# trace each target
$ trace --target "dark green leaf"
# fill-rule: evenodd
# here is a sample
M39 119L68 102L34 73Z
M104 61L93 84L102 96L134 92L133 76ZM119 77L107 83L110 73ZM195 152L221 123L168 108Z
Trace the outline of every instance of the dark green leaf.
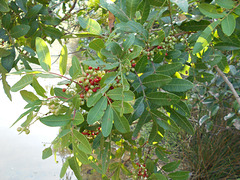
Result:
M128 50L133 44L135 40L135 35L134 34L130 34L127 38L123 43L124 50Z
M91 108L87 116L87 121L89 125L90 123L90 125L95 123L97 121L101 119L104 114L104 111L107 107L107 100L106 96L103 96L96 104L93 108Z
M216 0L216 3L220 6L227 9L232 9L234 6L234 1L230 0Z
M14 27L11 29L11 36L15 38L18 38L27 34L30 29L30 26L21 24L21 25L12 26Z
M110 136L109 135L111 132L113 124L113 111L111 107L112 106L108 106L106 110L102 119L102 125L101 123L102 133L104 137Z
M190 111L186 103L182 101L179 101L177 104L171 105L171 108L175 110L175 111L183 116L190 117Z
M102 94L101 93L97 93L95 94L94 94L88 98L87 105L89 107L94 106L99 100L100 98L101 100Z
M174 161L163 166L162 169L167 172L170 172L176 170L179 166L181 162L179 159L178 161Z
M169 76L158 74L153 74L151 75L150 75L144 78L143 81L143 85L149 88L158 88L163 86L171 82L172 80L173 79Z
M9 10L8 3L4 0L0 0L0 11L3 12L9 12L10 8Z
M26 74L28 75L23 76L20 80L11 87L11 91L14 92L16 92L22 89L28 85L32 83L33 79L33 75Z
M74 173L78 180L82 180L82 178L80 174L81 173L80 168L75 156L73 157L72 157L69 159L68 160L70 168L72 169Z
M104 8L108 10L116 17L120 20L124 22L126 22L130 19L129 18L121 8L111 1L105 0L100 0L100 5Z
M173 78L172 81L163 87L162 88L167 91L174 92L184 92L193 88L193 83L187 80L183 79Z
M36 16L42 7L44 5L38 4L34 6L28 11L28 12L26 16L28 17L32 17Z
M134 109L133 108L129 103L121 101L115 101L112 103L112 107L117 111L124 114L132 113Z
M171 2L177 4L177 5L180 9L186 13L188 12L188 1L186 0L170 0Z
M45 93L46 93L45 89L41 86L37 80L37 78L35 77L33 77L32 85L35 90L37 93L39 95L43 97L46 97Z
M63 35L63 33L58 29L54 27L48 26L47 26L43 28L43 31L45 34L53 39L61 39L61 38Z
M11 52L3 48L0 48L0 58L8 56L12 53Z
M163 150L159 147L155 149L155 152L158 158L163 161L166 162L168 162L168 159L166 155Z
M74 124L72 125L79 125L84 122L84 118L82 114L83 113L77 112L76 113L74 119L72 123Z
M51 127L64 126L68 124L72 119L71 116L67 115L62 115L54 116L56 115L52 115L48 116L40 118L40 121L44 124Z
M122 133L126 133L130 131L130 128L128 120L124 117L126 116L123 116L121 117L116 110L113 109L114 119L114 125L117 130Z
M39 100L39 98L34 94L33 93L26 90L22 90L21 92L20 90L20 93L22 97L25 101L29 103L33 102L37 100Z
M141 24L145 23L149 15L150 11L150 4L149 0L144 0L139 4L138 8L140 12L142 17L141 18L141 22L140 20Z
M180 63L174 63L170 64L165 64L158 67L156 71L157 74L161 74L169 76L171 76L181 69L182 68L182 64Z
M135 127L134 131L132 135L134 139L135 138L137 137L139 132L143 126L145 124L151 120L151 116L150 118L149 113L148 111L144 111L144 112L140 117L137 124L136 129Z
M216 6L209 4L205 3L201 3L203 4L198 5L198 7L201 13L211 18L214 18L215 19L224 17L225 13L219 13L216 8Z
M89 164L90 162L88 159L88 158L87 154L79 149L75 143L73 143L73 147L74 155L81 163L85 164Z
M129 18L132 19L135 17L135 14L138 6L141 0L127 0L126 3L126 12Z
M228 36L229 36L234 32L236 25L236 21L234 15L230 14L224 18L221 22L221 26L224 33Z
M15 49L14 48L10 48L12 49L8 50L10 53L10 55L6 56L1 58L1 64L9 73L11 70L14 66L15 54L16 56L15 51Z
M110 98L114 100L126 101L130 101L134 100L134 96L135 96L133 92L129 90L130 91L123 91L123 89L121 88L115 88L115 89L108 91L107 96Z
M91 154L92 153L92 149L90 144L89 143L88 139L82 134L78 131L74 129L73 130L73 134L74 136L78 141L80 143L78 147L80 150L87 154Z
M77 76L81 74L81 68L80 63L77 57L75 56L73 56L72 59L72 65L69 70L69 72L70 76L74 79L78 77Z
M194 134L194 129L190 122L188 120L185 116L182 116L175 111L171 109L167 109L170 114L170 116L176 123L177 124L188 133L192 135Z
M140 58L140 59L137 63L135 67L136 72L141 73L142 71L143 73L148 63L147 55L145 55Z
M188 180L190 176L190 172L186 171L178 171L168 174L169 178L171 178L173 180Z
M148 94L147 93L147 97L150 101L151 102L157 105L162 106L175 104L179 102L181 98L176 95L171 93L163 92L153 92Z
M196 80L200 82L207 82L205 81L210 82L214 77L214 75L209 73L201 72L202 73L198 73L196 77Z
M104 49L105 44L104 46L104 41L102 39L98 38L96 39L95 39L89 43L89 47L94 50L96 51L100 51L103 47Z
M51 147L47 147L49 148L45 148L42 153L42 159L46 159L52 155L52 151Z
M64 177L69 166L68 160L67 160L63 163L60 174L60 178L63 178Z
M192 32L195 31L201 31L205 29L210 23L208 20L204 20L196 21L192 20L187 22L186 21L182 23L179 27L181 30L186 31Z
M79 23L82 28L87 30L89 33L99 35L101 34L101 27L97 21L93 19L89 18L78 17L78 19Z

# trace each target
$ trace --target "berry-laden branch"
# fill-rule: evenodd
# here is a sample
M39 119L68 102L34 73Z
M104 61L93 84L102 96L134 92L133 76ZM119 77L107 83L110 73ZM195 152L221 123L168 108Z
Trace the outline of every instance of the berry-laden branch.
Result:
M224 81L229 87L237 101L237 102L240 106L240 98L234 87L231 82L230 82L226 76L216 64L214 67L220 76L222 77Z

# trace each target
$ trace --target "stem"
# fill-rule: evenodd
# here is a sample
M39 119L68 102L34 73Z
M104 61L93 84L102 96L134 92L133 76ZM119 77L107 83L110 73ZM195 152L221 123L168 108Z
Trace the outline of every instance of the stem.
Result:
M214 66L214 67L218 73L223 79L224 81L228 86L232 92L237 101L237 102L240 106L240 98L234 87L230 81L228 79L225 74L221 71L217 65Z

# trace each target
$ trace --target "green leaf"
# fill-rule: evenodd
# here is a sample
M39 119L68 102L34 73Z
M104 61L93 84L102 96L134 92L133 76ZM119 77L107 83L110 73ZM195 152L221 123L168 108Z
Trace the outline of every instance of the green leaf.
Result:
M128 114L133 112L134 110L133 108L129 103L121 101L115 101L112 103L112 107L117 111L121 113L122 112L124 114Z
M162 87L165 91L176 92L184 92L193 88L194 84L193 86L193 83L187 80L183 79L173 78L171 82L166 85Z
M42 152L42 159L46 159L52 155L52 151L51 147L47 147L49 148L45 148Z
M101 49L105 47L104 41L102 39L98 38L97 38L93 40L89 43L89 47L94 50L96 51L100 51Z
M94 68L99 68L97 67L102 68L104 69L107 70L113 69L119 66L119 62L110 63L106 63L100 59L95 59L97 60L86 60L81 62L86 65L91 66Z
M44 124L51 127L65 126L66 125L72 120L71 116L67 115L62 115L54 116L56 115L52 115L48 116L40 118L40 121Z
M216 43L214 46L214 48L215 48L222 51L228 51L239 50L240 49L240 45L229 42L218 42L220 43Z
M102 119L102 125L101 123L102 133L104 137L110 136L109 135L111 132L113 124L113 111L111 107L112 106L108 106L106 110Z
M127 0L126 3L126 12L129 18L132 19L135 17L135 14L138 6L140 2L140 0Z
M145 69L148 63L147 55L144 55L144 57L143 55L137 63L135 67L135 71L139 73L144 72Z
M194 46L193 50L193 54L194 54L198 53L210 43L212 39L211 35L212 33L220 22L220 20L218 20L213 22L201 33L201 34L198 38Z
M29 103L33 102L37 100L39 100L39 98L34 94L33 93L26 90L22 90L21 92L20 90L20 93L22 97L25 101Z
M89 18L78 17L78 19L79 23L82 28L87 30L89 33L99 35L101 34L101 27L97 21L93 19Z
M60 99L63 100L70 98L72 96L69 94L65 94L67 93L63 92L61 88L54 88L53 90L55 95Z
M23 10L23 12L27 13L27 0L15 0L17 6Z
M190 117L191 113L190 115L190 111L186 103L182 101L179 101L177 104L171 105L171 108L175 110L176 112L183 116Z
M163 166L162 169L167 172L170 172L176 170L179 166L181 162L179 159L178 161L174 161Z
M215 76L214 75L209 73L201 72L202 73L198 73L196 77L196 80L200 82L207 82L205 81L210 82L211 82L211 81Z
M130 34L127 38L123 43L124 50L128 50L133 44L135 40L135 35L134 34Z
M112 53L114 55L118 55L119 57L122 53L122 48L121 47L118 43L114 42L112 42L107 45L107 49L109 49Z
M113 2L108 0L100 0L100 5L104 8L108 10L117 18L121 21L126 22L130 20L128 16L126 14L123 9L122 9Z
M107 100L106 96L103 96L96 104L93 108L91 108L87 116L87 120L88 124L92 125L93 124L97 121L101 119L104 114L104 111L107 107Z
M235 6L234 1L230 0L216 0L215 2L220 6L227 9L231 9Z
M107 96L113 100L127 101L131 101L134 100L134 96L135 96L133 92L129 90L130 91L123 91L123 89L121 88L115 88L115 89L108 91Z
M15 56L16 56L15 52L15 48L13 46L12 48L8 50L11 54L7 56L1 58L1 64L9 73L11 70L15 65Z
M61 170L60 174L60 178L63 178L64 177L69 166L69 163L67 159L63 164Z
M32 83L33 79L33 75L30 75L26 74L28 75L23 76L20 80L11 87L11 91L14 92L16 92L22 89L28 85Z
M9 12L10 10L8 6L8 5L7 1L3 0L0 0L0 11L3 12Z
M38 4L34 6L28 11L29 12L25 15L30 18L31 17L32 17L36 16L39 12L43 5L39 4Z
M30 29L30 26L28 25L24 25L23 24L14 26L13 27L11 30L11 33L10 33L13 38L18 38L27 34Z
M186 13L188 12L188 1L186 0L170 0L171 2L177 4L178 7Z
M46 97L45 93L46 93L45 89L41 86L37 80L37 78L35 77L33 77L32 85L35 90L37 93L39 95L43 97Z
M163 161L166 162L168 162L168 158L164 152L160 147L157 147L155 150L155 152L158 158Z
M124 117L126 116L122 116L122 117L116 112L117 111L113 109L114 121L114 125L117 130L122 133L126 133L130 132L130 128L128 120Z
M8 13L2 17L2 26L7 30L9 30L11 22L11 17L10 13Z
M165 36L165 32L162 30L157 32L158 34L158 36L156 36L156 39L154 39L150 42L151 46L157 46L164 40Z
M168 131L173 132L179 132L179 129L176 123L168 116L161 112L157 110L151 110L152 115L154 116L156 121L159 126Z
M194 134L194 129L190 122L188 120L185 116L182 116L175 111L171 109L168 108L167 110L170 114L170 116L176 123L177 124L188 133L192 135Z
M165 176L159 173L153 173L150 177L149 179L154 180L168 180Z
M201 117L199 121L199 125L202 126L202 124L207 120L211 118L207 115L205 115Z
M12 98L10 92L11 88L7 81L6 80L6 73L5 75L6 71L2 66L0 62L0 72L2 76L2 80L3 88L5 93L12 102Z
M217 65L224 73L228 73L230 70L230 69L227 58L225 57L227 56L223 56L221 60Z
M236 22L235 18L233 14L230 14L224 18L221 22L221 26L224 33L225 34L228 36L230 36L234 31L236 26Z
M72 143L73 145L74 156L82 163L85 164L89 164L90 162L88 159L88 158L87 154L80 150L74 142Z
M43 29L43 31L45 34L53 39L61 39L61 38L63 35L63 33L58 29L54 27L50 26L44 26Z
M190 172L186 171L178 171L168 174L169 178L171 178L173 180L188 180L190 177Z
M81 66L79 61L77 57L75 56L73 56L72 59L72 65L69 70L69 73L72 78L73 79L77 78L77 76L81 74Z
M91 154L92 152L92 150L88 140L85 136L78 131L74 129L73 130L73 134L74 136L78 141L80 143L78 147L80 150L87 154Z
M158 74L153 74L151 75L150 75L144 78L143 81L143 85L149 88L158 88L163 86L171 82L172 80L173 79L169 76Z
M212 18L216 19L221 18L225 16L225 13L219 13L216 8L216 6L209 4L205 3L201 3L203 4L198 5L198 7L201 13L211 18Z
M186 21L182 23L179 27L181 30L191 32L198 31L202 31L211 23L207 20L202 20L198 21L190 20L191 21Z
M169 76L171 76L181 69L182 68L182 64L180 63L174 63L170 64L165 64L158 67L156 71L157 74L161 74Z
M91 107L95 105L99 100L100 98L101 100L102 94L101 93L97 93L92 95L88 98L87 105L89 107Z
M62 48L59 61L59 68L61 75L64 75L66 71L67 67L68 53L68 51L66 46L65 44Z
M73 170L74 174L77 178L78 180L82 180L82 178L80 174L81 174L80 168L75 156L73 157L72 157L69 159L68 160L69 165L72 170Z
M142 51L143 48L141 46L135 45L134 44L133 50L128 56L128 57L130 60L134 59L140 55Z
M151 120L151 116L150 116L148 111L144 111L142 115L140 117L138 121L137 125L134 130L132 136L134 139L138 136L138 134L143 126L143 125L147 123Z
M79 125L84 122L84 118L82 114L83 113L77 112L76 113L74 119L72 123L74 125Z
M3 48L0 48L0 58L8 56L12 53L11 52Z
M39 37L36 38L36 44L35 42L36 47L36 51L38 56L39 62L42 68L46 71L50 71L51 67L51 58L49 50L47 45L44 41L44 40Z
M143 24L145 23L149 15L150 11L150 4L149 0L144 0L139 4L138 8L141 14L141 18L140 23Z
M154 92L147 94L148 101L149 100L154 104L161 106L163 106L175 104L179 102L180 101L180 97L174 94L165 92Z

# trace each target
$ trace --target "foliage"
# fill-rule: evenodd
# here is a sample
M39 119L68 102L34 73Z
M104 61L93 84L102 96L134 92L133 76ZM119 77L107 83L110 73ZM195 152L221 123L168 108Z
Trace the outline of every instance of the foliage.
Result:
M0 36L2 41L0 70L4 89L7 95L11 99L10 91L15 92L20 91L24 100L28 103L25 107L26 111L12 125L27 117L18 130L30 133L29 128L35 121L39 121L48 126L55 127L61 127L61 131L51 145L43 151L43 159L52 155L52 146L59 144L70 153L63 166L60 177L63 177L68 167L72 169L77 178L81 179L81 166L88 165L95 169L103 178L120 179L120 173L133 178L168 179L189 179L190 171L182 171L178 169L179 161L169 162L168 156L169 152L162 143L166 132L177 133L184 131L193 137L195 133L190 111L191 90L204 87L206 91L202 94L207 102L208 98L204 93L212 95L216 92L206 88L218 78L216 70L218 68L226 74L235 70L239 60L240 4L232 0L216 0L209 5L209 1L165 0L144 0L112 1L108 0L92 1L86 7L83 1L50 1L39 0L35 1L19 0L9 2L2 0L0 8L1 23ZM72 58L71 67L67 69L68 51L63 41L75 37L89 39L89 43L80 45L80 49L87 59ZM47 43L51 43L56 39L63 45L59 60L59 73L51 71L51 58ZM38 79L53 78L59 78L58 86L51 88L50 92L41 86ZM64 27L64 21L70 22L71 18L78 20L78 31L70 31ZM7 83L6 75L22 75L21 79L11 87ZM141 138L140 130L147 124L151 126L151 130L147 139ZM215 116L219 109L218 102L214 100L211 105L211 117ZM225 93L233 94L234 88L225 86ZM25 90L25 86L33 86L34 92ZM131 172L125 165L127 161L131 162ZM237 101L229 106L238 109ZM36 70L32 67L32 63L42 68ZM122 157L129 155L126 161L122 162ZM165 164L161 168L157 165L161 162ZM238 116L238 110L234 115L236 120ZM49 109L43 113L45 105ZM147 154L143 149L148 146ZM204 123L203 116L200 122Z

